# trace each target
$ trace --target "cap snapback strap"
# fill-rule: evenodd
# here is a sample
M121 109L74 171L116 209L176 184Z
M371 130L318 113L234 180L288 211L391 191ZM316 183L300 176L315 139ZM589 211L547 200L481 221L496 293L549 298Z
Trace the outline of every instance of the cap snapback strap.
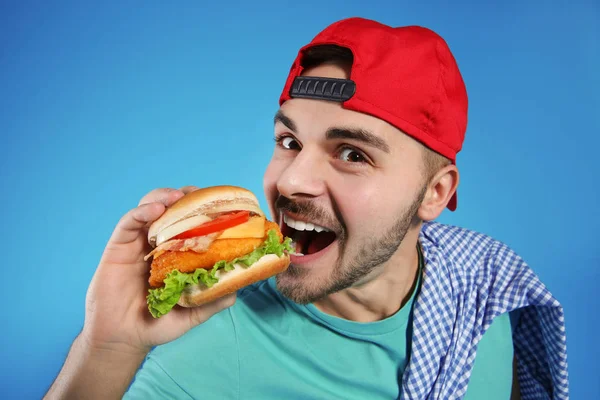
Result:
M352 80L344 79L316 77L299 76L295 78L290 91L291 98L304 98L342 102L349 100L354 94L356 89L356 85Z

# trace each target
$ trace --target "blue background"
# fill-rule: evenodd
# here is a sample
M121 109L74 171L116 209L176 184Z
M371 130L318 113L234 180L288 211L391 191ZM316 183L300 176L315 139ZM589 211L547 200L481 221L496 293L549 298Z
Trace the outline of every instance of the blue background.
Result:
M599 2L529 1L466 2L338 1L190 2L154 1L95 3L2 1L0 7L0 130L2 141L0 162L3 298L0 350L0 392L4 398L40 398L59 371L71 342L83 325L85 293L104 246L117 220L147 192L156 187L229 183L243 185L258 193L263 207L262 175L272 152L272 120L286 75L297 50L333 20L359 15L393 25L417 24L432 28L446 38L458 61L469 91L470 111L466 142L458 161L462 176L458 212L444 214L439 220L487 233L517 249L566 308L572 399L600 398L597 361L600 357L598 298L600 255L598 243L600 187L597 151L600 146Z

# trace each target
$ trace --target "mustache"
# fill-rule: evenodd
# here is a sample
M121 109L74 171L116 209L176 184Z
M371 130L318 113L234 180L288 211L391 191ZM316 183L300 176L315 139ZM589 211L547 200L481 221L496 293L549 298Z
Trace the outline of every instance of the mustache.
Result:
M312 202L304 200L292 200L286 197L279 195L274 204L276 210L280 212L286 211L298 215L300 215L311 221L318 221L320 225L321 223L328 227L332 228L339 233L345 231L345 227L340 218L331 217L331 214L326 211Z

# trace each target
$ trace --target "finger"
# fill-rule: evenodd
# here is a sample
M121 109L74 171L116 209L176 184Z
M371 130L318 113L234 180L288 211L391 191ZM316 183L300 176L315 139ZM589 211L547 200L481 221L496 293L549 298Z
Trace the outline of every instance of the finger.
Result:
M189 315L190 328L198 325L203 322L204 322L215 314L221 311L234 305L236 298L236 294L234 293L218 299L210 303L203 305L202 308L192 308L188 309Z
M121 218L114 231L111 237L111 242L115 244L123 244L130 243L136 240L140 234L146 235L144 229L148 223L152 222L160 217L165 210L165 206L161 203L154 202L154 203L145 204L131 210Z
M184 195L183 191L170 188L161 188L153 190L144 196L140 201L138 205L148 204L150 203L159 202L163 204L167 207L172 204Z
M179 190L186 194L187 194L200 189L199 187L191 185L190 185L180 188Z
M212 302L195 307L187 308L182 308L178 307L171 310L170 314L173 314L173 323L180 323L187 326L190 329L206 321L214 315L219 312L234 305L236 298L236 294L234 293L218 299Z

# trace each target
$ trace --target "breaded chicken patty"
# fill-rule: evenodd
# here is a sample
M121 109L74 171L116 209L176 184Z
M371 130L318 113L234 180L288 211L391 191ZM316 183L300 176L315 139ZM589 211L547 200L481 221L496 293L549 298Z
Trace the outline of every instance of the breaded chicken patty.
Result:
M151 267L149 282L151 287L158 287L162 286L167 274L176 269L182 272L190 273L199 268L211 269L220 260L231 261L236 258L251 253L265 241L267 237L268 231L273 229L277 232L280 242L284 239L278 226L276 223L266 220L265 225L264 238L217 239L213 242L206 252L200 253L192 251L166 251L154 258Z

